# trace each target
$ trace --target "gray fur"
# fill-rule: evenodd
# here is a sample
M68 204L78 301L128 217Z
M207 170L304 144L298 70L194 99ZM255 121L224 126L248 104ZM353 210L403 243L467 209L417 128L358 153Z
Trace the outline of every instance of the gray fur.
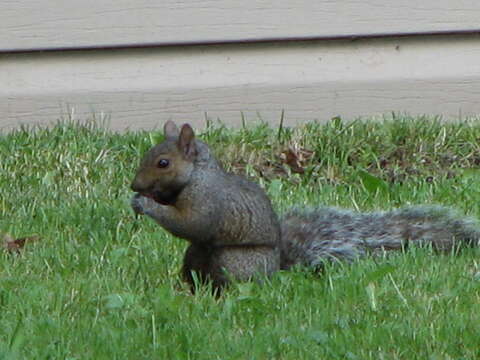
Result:
M326 261L338 260L351 261L369 254L394 250L400 250L411 245L431 245L434 249L442 251L450 251L458 246L467 245L478 245L480 237L480 230L474 219L462 218L450 209L439 206L417 206L384 212L357 213L353 211L327 207L310 210L295 210L285 215L282 220L282 237L284 245L282 252L282 268L287 269L294 265L299 264L303 266L316 267L320 266Z

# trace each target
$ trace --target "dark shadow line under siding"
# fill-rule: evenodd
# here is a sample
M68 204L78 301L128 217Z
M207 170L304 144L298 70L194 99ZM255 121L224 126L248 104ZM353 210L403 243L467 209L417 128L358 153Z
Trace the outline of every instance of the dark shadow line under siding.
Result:
M454 35L480 35L480 28L478 29L473 29L442 31L418 32L384 33L358 34L331 36L304 36L282 37L260 38L251 38L227 40L186 41L166 42L159 42L124 44L108 44L88 46L76 46L50 47L0 49L0 54L13 54L24 53L47 52L84 51L113 50L168 47L189 46L225 45L242 44L271 43L285 42L308 41L318 41L349 40L353 41L363 39L371 39L411 37L424 37Z

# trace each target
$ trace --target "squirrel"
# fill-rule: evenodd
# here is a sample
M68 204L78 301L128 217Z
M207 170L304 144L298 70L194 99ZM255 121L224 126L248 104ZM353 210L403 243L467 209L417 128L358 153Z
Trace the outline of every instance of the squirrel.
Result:
M478 245L480 241L480 229L473 219L459 217L449 208L438 206L415 206L391 211L363 213L329 207L290 211L279 220L266 193L259 185L240 176L226 172L215 157L207 144L196 138L192 127L186 123L180 129L170 120L164 124L164 141L150 149L143 158L130 188L136 193L132 198L131 205L135 213L149 216L170 233L189 242L183 262L182 275L194 291L196 278L202 282L211 282L214 289L219 291L233 279L243 281L260 276L269 276L279 270L287 270L296 265L319 269L328 261L351 261L364 256L392 250L401 250L412 244L427 244L440 251L450 251L456 249L457 245Z
M172 121L167 121L164 126L165 141L150 149L143 159L131 186L132 190L137 193L132 200L132 206L136 213L148 215L173 235L187 240L191 243L186 252L182 272L183 278L194 287L193 271L201 281L211 281L214 289L219 289L228 283L230 275L239 280L248 280L257 274L270 275L280 268L281 239L278 219L266 194L258 185L242 177L226 173L211 152L207 144L197 139L190 125L184 124L180 131Z

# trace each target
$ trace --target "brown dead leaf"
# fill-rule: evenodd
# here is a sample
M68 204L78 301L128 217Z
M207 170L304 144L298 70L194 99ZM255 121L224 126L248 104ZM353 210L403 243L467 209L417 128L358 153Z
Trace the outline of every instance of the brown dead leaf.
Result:
M314 155L314 151L309 150L301 148L295 144L291 146L286 150L281 153L280 157L284 163L288 165L293 173L297 173L302 174L305 172L305 167L307 163Z
M34 242L40 240L40 236L36 235L25 237L15 239L8 234L3 235L3 244L2 244L5 250L10 253L19 253L21 249L23 249L26 243Z

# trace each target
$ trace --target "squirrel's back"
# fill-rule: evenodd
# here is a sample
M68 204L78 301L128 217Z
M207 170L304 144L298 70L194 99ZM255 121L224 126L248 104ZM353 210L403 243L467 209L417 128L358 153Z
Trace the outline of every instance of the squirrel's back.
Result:
M414 206L386 212L359 213L354 211L325 207L307 211L293 211L284 215L282 222L282 236L284 247L282 253L282 268L287 269L296 264L312 267L320 267L325 261L338 260L350 261L369 254L392 250L399 250L413 244L418 245L430 245L434 248L441 251L448 251L457 246L478 244L480 240L480 229L473 219L460 217L450 209L439 206Z
M272 207L270 200L260 186L242 177L229 173L212 173L206 174L202 171L197 171L198 180L192 179L193 186L187 189L183 195L194 205L215 203L215 213L211 213L214 219L215 230L213 238L208 241L215 246L246 245L266 245L279 246L280 238L280 226L277 216Z

